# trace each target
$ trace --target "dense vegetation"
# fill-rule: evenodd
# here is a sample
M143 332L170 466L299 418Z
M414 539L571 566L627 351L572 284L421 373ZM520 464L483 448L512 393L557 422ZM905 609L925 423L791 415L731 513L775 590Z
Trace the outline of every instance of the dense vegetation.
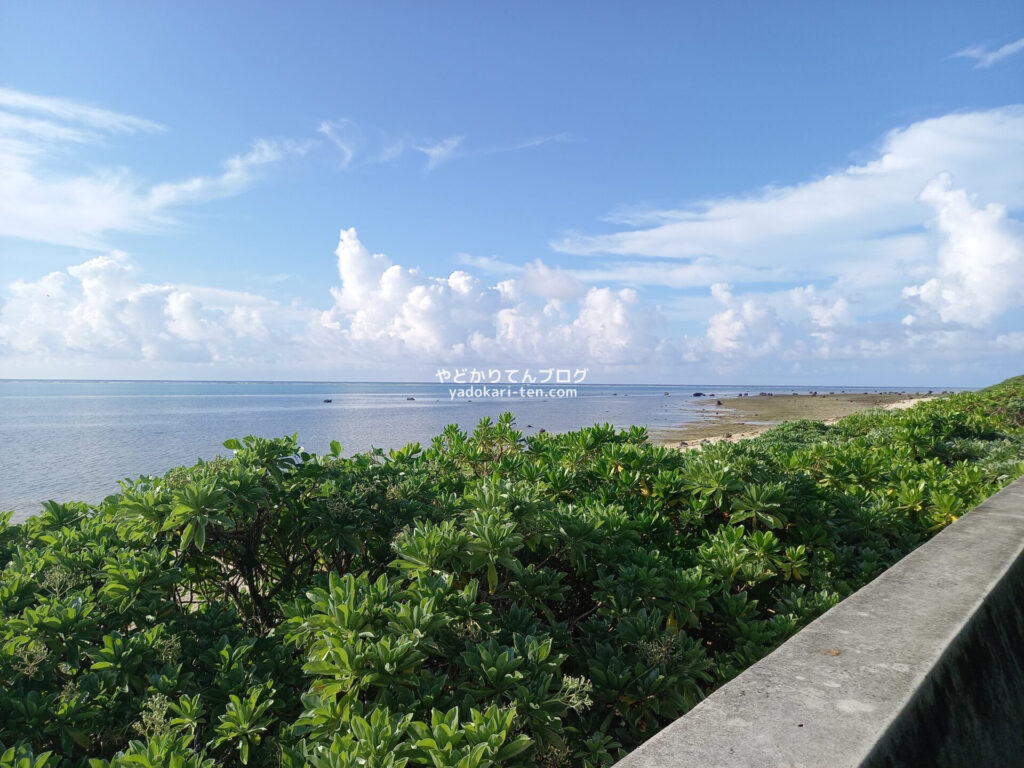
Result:
M305 454L292 439L227 441L234 456L139 479L96 506L51 503L22 525L0 524L0 765L33 766L383 766L599 766L609 764L1011 479L1024 473L1024 376L981 392L949 396L903 411L861 413L830 426L805 421L776 428L758 439L685 453L648 443L644 430L596 426L569 434L520 436L510 416L481 424L471 436L449 427L430 446L353 456Z

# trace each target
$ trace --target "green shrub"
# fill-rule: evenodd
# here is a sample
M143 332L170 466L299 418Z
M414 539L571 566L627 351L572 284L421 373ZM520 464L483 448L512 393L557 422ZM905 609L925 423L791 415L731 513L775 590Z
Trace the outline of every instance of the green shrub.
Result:
M1024 470L1023 376L987 390L937 399L908 410L859 413L831 426L806 421L782 426L753 440L684 453L648 443L644 430L597 426L566 434L521 436L509 415L483 423L470 435L450 426L429 445L344 458L338 445L322 457L301 452L294 438L228 440L234 456L137 479L97 506L50 503L21 526L0 522L0 766L437 766L603 766L644 740Z

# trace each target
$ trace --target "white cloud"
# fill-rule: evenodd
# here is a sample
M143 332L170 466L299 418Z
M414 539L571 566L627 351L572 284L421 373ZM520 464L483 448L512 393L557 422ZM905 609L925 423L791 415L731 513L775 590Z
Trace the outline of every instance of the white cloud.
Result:
M247 370L334 371L358 366L400 377L414 366L489 363L603 366L614 371L660 363L667 370L687 365L734 371L818 363L858 372L863 359L888 360L892 370L1007 358L1017 349L1024 306L1024 262L1019 211L1024 208L1024 107L1015 106L925 120L887 134L875 157L824 178L676 210L634 211L617 218L634 228L595 237L571 236L558 247L593 259L561 265L537 259L519 265L494 257L460 256L459 268L433 277L410 266L419 254L406 254L404 264L366 250L353 229L342 231L337 253L338 283L316 308L283 304L259 296L195 285L160 285L144 282L129 257L115 252L10 286L0 307L0 359L8 371L15 361L33 361L56 376L68 360L137 361ZM261 170L306 146L258 140L248 152L228 160L222 172L147 187L122 168L85 175L49 174L49 158L106 135L97 125L0 109L0 232L99 248L106 232L166 226L176 206L237 193L254 182ZM352 163L378 154L353 142ZM337 121L321 132L329 139L343 133ZM450 152L460 156L474 153L455 143Z
M409 358L442 363L490 360L534 363L596 360L611 365L634 361L650 353L659 342L647 329L658 324L657 311L641 302L635 291L582 286L559 270L536 261L528 265L521 276L490 285L461 269L445 277L430 277L392 262L384 254L371 254L359 240L354 228L342 231L337 252L340 285L332 290L335 305L320 316L321 341L354 355L364 354L394 360Z
M360 146L365 142L365 138L355 121L347 118L334 121L322 121L317 128L317 132L325 136L337 148L341 155L341 166L346 169L351 163Z
M726 308L708 318L706 335L713 353L729 356L742 355L747 357L764 355L778 349L781 343L781 336L774 307L759 297L750 296L742 298L735 298L728 283L715 283L710 288L712 297Z
M998 335L995 341L996 346L1014 351L1024 352L1024 331L1018 331L1010 333Z
M495 256L477 256L466 253L460 253L456 256L460 264L472 267L481 272L492 274L505 275L509 275L521 273L524 269L522 265L515 264L501 259Z
M456 152L465 138L461 136L453 136L434 143L417 146L416 149L427 157L427 162L426 171L430 172L454 157Z
M851 322L849 303L845 298L840 297L831 302L819 295L813 285L791 289L790 293L795 307L806 310L813 325L822 328L830 328Z
M1000 61L1024 50L1024 37L1006 44L994 50L990 50L987 46L972 46L957 52L955 56L973 59L976 61L974 69L987 68Z
M569 141L571 137L568 133L561 133L542 135L529 138L504 146L498 146L488 149L478 150L478 154L490 154L506 152L512 152L541 146L553 143L561 143Z
M728 375L758 365L786 365L888 359L895 365L1003 354L1019 347L1019 333L1011 331L993 338L968 327L946 328L939 317L915 316L913 322L859 320L844 297L812 285L766 293L739 294L725 282L710 285L710 298L684 297L676 300L690 304L698 326L689 331L672 326L658 306L634 289L589 285L537 260L513 277L494 284L463 268L435 278L369 251L351 229L342 231L337 250L338 283L330 291L326 310L277 302L255 294L195 285L145 283L128 255L112 252L36 279L13 282L0 309L0 357L6 370L59 375L87 363L102 364L101 370L144 363L150 376L172 365L201 377L205 371L257 371L276 376L287 370L292 377L359 368L396 378L427 367L481 364L583 366L604 377L621 380L621 371L671 370L693 364Z
M947 343L970 343L969 355L992 349L992 338L944 327L950 324L989 327L1024 309L1020 224L1011 214L1024 208L1024 107L1016 105L986 111L947 115L915 123L887 134L872 158L821 178L741 197L715 199L682 209L620 209L610 220L631 227L605 235L570 234L552 245L564 253L588 256L598 262L564 270L578 280L689 289L728 281L732 289L713 288L714 305L688 294L669 300L668 315L705 328L701 340L688 328L688 355L706 359L763 355L770 351L784 358L802 355L831 359L930 354L941 337ZM908 302L917 312L907 316Z
M1024 156L1024 107L1017 105L988 111L946 115L890 132L883 141L874 159L808 182L780 188L768 188L750 196L710 200L685 208L629 214L626 218L642 227L603 235L570 234L552 243L555 250L578 255L612 255L696 262L728 272L739 269L773 271L781 278L797 273L804 279L839 279L861 284L868 276L875 283L893 282L930 255L923 227L928 208L917 197L929 180L945 170L960 184L987 199L1015 208L1024 206L1024 172L1018 158Z
M1005 206L991 203L983 208L976 207L964 189L954 189L950 177L943 173L926 186L920 197L936 211L936 229L944 239L938 249L937 275L923 284L904 288L904 297L914 300L926 311L935 311L945 323L961 323L976 327L984 326L1011 308L1024 304L1024 226L1008 217Z
M99 360L222 362L226 360L263 358L275 354L266 323L270 316L280 347L285 348L289 325L301 328L308 315L251 294L141 282L128 255L113 251L31 282L20 280L11 285L8 298L0 308L0 351L10 358L18 356L72 362L78 358Z
M472 147L466 147L466 137L461 135L450 136L439 141L413 138L407 135L397 138L382 131L370 129L364 130L354 119L346 118L321 121L316 130L339 151L342 169L357 164L369 165L394 162L411 151L423 154L426 159L425 169L428 173L456 158L477 157L526 150L549 144L570 141L570 136L566 133L543 134L511 142Z
M174 223L173 214L176 207L239 194L257 178L259 169L280 161L285 155L304 153L307 145L290 141L256 140L247 152L227 159L220 174L197 176L182 181L146 184L131 171L122 167L101 167L85 172L68 170L68 161L77 147L100 141L108 134L163 130L159 124L142 118L117 113L65 99L43 97L0 88L0 235L98 250L106 249L106 235L112 232L142 232L158 230Z
M9 286L0 309L0 355L6 370L26 370L28 364L65 370L86 362L112 366L142 363L153 366L184 365L209 370L226 368L325 370L348 363L377 365L380 370L406 370L411 363L439 365L464 363L620 365L645 361L661 343L658 314L632 290L577 286L566 278L560 290L561 312L544 312L551 303L551 285L513 279L491 285L461 268L443 277L431 277L367 250L351 228L342 232L337 252L338 284L330 290L331 305L325 311L277 302L255 294L187 284L157 284L144 281L130 256L114 251L32 280L18 280ZM538 261L529 267L535 277L559 274Z
M95 129L102 132L127 133L161 131L165 128L157 122L134 116L111 111L68 99L41 96L6 88L0 88L0 109L43 114L61 120Z
M31 153L34 147L45 142L66 142L83 143L99 140L99 135L90 130L56 123L47 120L0 111L0 136L4 142L8 142L8 151L12 151L20 145L22 153ZM43 147L37 147L34 151L40 151Z
M305 144L288 141L259 139L254 141L248 152L234 156L225 161L223 173L213 176L197 176L181 182L163 183L152 186L147 192L147 201L155 217L163 209L178 205L236 195L250 185L256 178L260 168L279 162L287 154L303 154L306 150Z
M793 268L761 267L726 262L710 257L697 257L683 264L678 261L633 259L581 268L564 268L563 272L581 281L605 283L622 283L641 286L657 286L671 288L689 288L704 287L723 280L733 283L768 283L789 282L803 278L803 274Z
M563 301L575 299L581 296L586 289L582 282L570 274L557 267L552 268L543 263L540 259L536 259L525 266L519 279L524 289L534 295L554 301Z

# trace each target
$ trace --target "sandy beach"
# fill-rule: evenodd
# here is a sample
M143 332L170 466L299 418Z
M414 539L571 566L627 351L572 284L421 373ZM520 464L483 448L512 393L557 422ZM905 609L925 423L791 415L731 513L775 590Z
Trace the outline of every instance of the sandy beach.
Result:
M778 424L804 419L818 420L830 424L850 414L874 408L899 409L910 407L933 396L914 394L841 394L752 396L715 399L709 398L704 406L701 419L672 429L652 430L651 440L658 443L687 448L720 441L736 441L753 437Z

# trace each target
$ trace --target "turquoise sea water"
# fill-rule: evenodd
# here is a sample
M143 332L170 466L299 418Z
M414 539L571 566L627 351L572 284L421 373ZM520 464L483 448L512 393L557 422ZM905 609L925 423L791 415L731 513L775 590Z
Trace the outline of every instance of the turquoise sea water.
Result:
M326 452L332 439L340 442L346 455L374 447L388 449L414 442L426 444L450 422L470 430L481 418L512 409L523 432L571 430L596 423L611 423L620 428L639 423L654 431L701 418L702 401L691 396L697 391L722 395L764 391L780 393L839 390L834 387L781 387L709 385L643 386L578 385L576 398L451 399L447 385L432 384L265 382L78 381L0 380L0 510L15 510L16 521L36 512L44 499L98 501L118 489L117 480L142 474L160 474L175 466L229 452L222 447L223 440L252 434L269 437L296 433L306 451ZM847 389L860 392L892 390L892 387Z

